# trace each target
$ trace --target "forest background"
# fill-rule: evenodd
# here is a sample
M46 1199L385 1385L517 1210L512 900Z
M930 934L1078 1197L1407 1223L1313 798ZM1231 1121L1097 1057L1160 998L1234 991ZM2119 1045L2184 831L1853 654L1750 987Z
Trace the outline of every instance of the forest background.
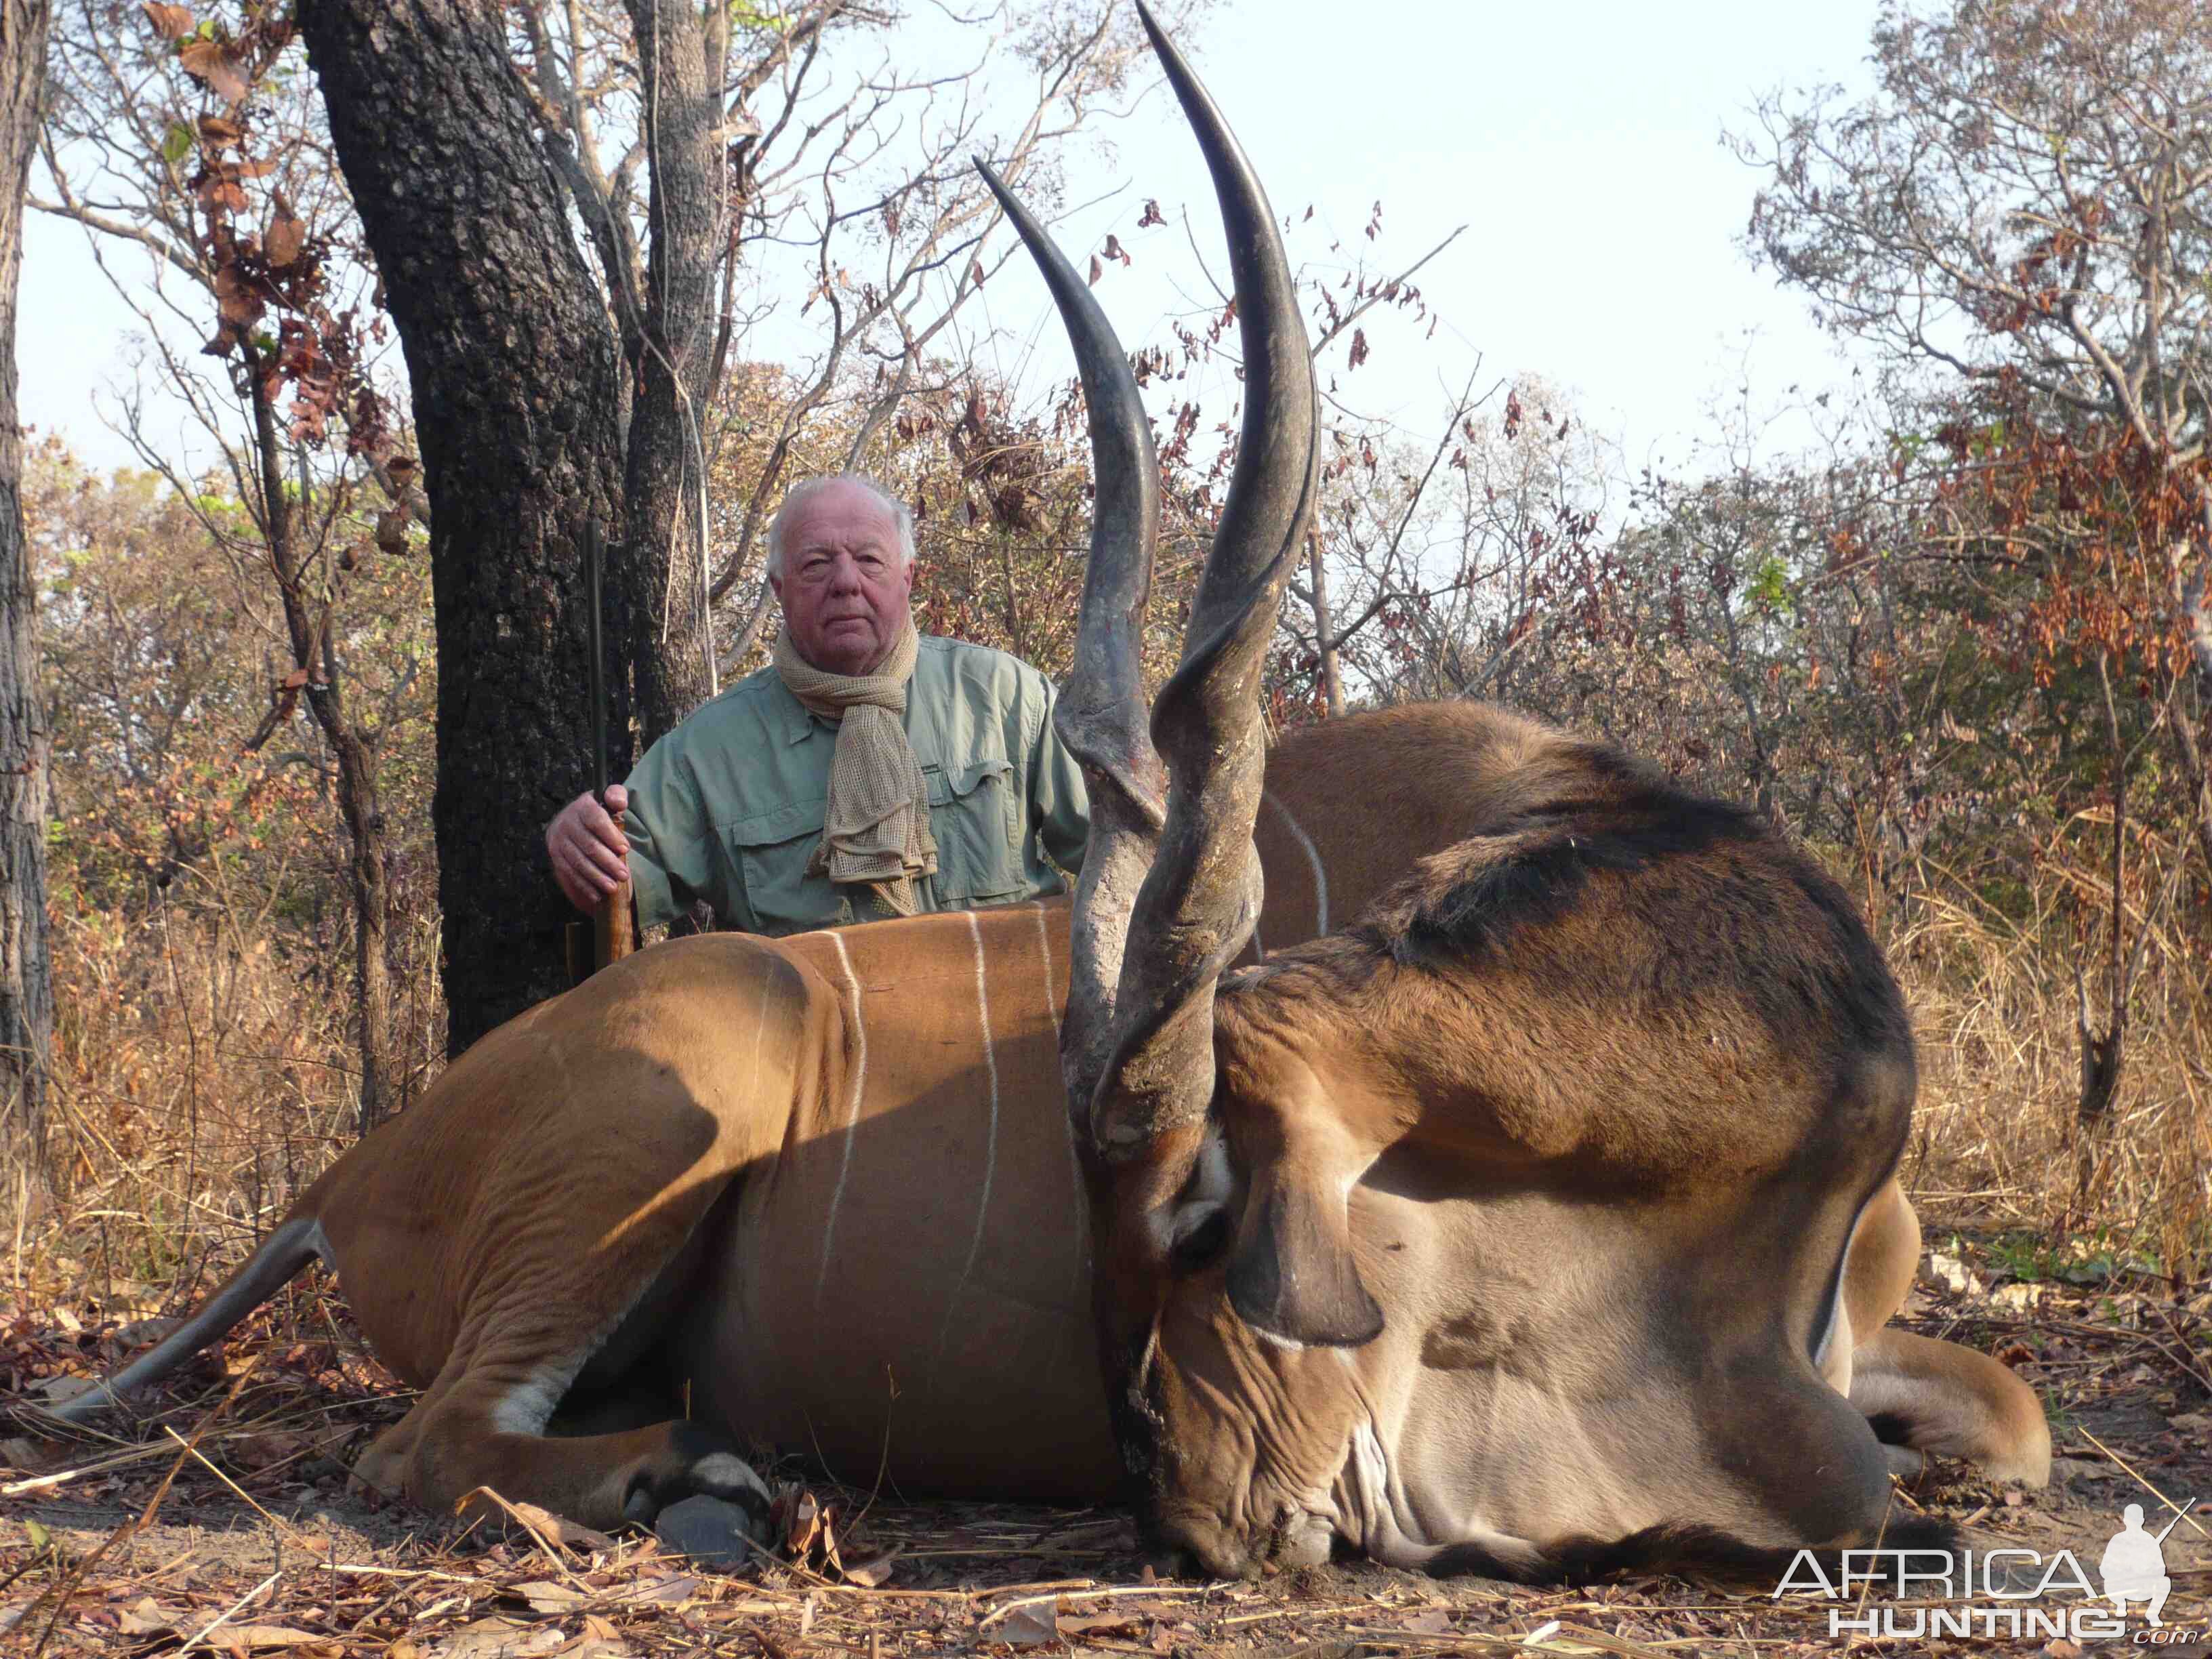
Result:
M982 294L1026 276L966 163L979 149L1048 210L1077 212L1070 160L1151 83L1130 14L1086 0L1015 0L957 23L944 64L892 64L893 7L801 0L777 10L685 0L197 0L189 4L52 0L27 209L74 224L144 325L140 380L111 407L136 465L100 471L35 432L24 450L5 714L3 1224L14 1236L16 1300L150 1310L202 1288L360 1130L415 1099L452 1052L561 983L561 902L544 869L541 825L588 777L580 546L588 524L608 535L617 777L642 746L763 658L774 617L760 576L764 520L790 479L854 465L889 480L920 521L920 623L1066 671L1089 520L1080 402L1071 386L979 343ZM1853 349L1861 374L1786 410L1723 402L1680 459L1630 459L1546 379L1487 373L1474 341L1510 320L1442 317L1423 290L1431 261L1507 257L1483 231L1401 246L1382 200L1323 204L1280 184L1327 394L1326 496L1267 684L1279 725L1419 697L1488 697L1607 737L1788 827L1864 904L1908 989L1923 1046L1909 1182L1929 1212L2001 1228L2022 1271L2120 1273L2183 1297L2212 1266L2212 42L2183 0L1927 1L1881 12L1860 88L1777 93L1714 114L1745 165L1745 258ZM1176 265L1188 303L1149 328L1122 321L1158 420L1169 501L1148 665L1164 672L1231 453L1236 343L1176 194L1138 179L1075 257L1112 297L1139 262ZM1431 412L1372 415L1358 388L1395 355L1451 390Z

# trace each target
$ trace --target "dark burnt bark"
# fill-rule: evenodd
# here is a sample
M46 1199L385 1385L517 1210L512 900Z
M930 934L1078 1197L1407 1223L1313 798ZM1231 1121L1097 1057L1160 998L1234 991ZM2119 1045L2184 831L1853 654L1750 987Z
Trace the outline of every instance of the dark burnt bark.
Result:
M595 289L565 219L565 201L508 57L500 8L460 0L301 0L298 20L325 96L337 154L364 225L405 350L428 498L440 678L435 826L444 913L445 981L453 1052L563 985L560 930L568 914L547 870L542 830L556 810L588 786L588 719L579 547L587 519L619 525L618 363ZM627 699L616 690L611 729L629 729Z
M721 84L727 46L726 12L713 4L703 12L689 0L629 0L645 96L645 125L650 155L649 251L626 469L627 549L617 566L626 636L617 634L617 656L629 665L640 742L647 745L690 713L713 689L713 641L707 620L706 580L697 539L705 420L715 346L717 276L727 249L726 167L720 133Z
M43 1171L47 1058L53 1020L46 908L50 730L40 691L36 626L37 594L21 509L21 436L18 422L15 342L23 192L38 127L49 13L46 0L0 0L0 1140L13 1140Z

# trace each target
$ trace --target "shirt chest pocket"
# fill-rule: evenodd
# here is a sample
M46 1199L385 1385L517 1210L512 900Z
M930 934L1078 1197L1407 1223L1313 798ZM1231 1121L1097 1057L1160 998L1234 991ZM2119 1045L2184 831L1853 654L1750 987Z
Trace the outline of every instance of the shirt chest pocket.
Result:
M1022 814L1011 763L1003 757L984 756L947 765L925 763L923 770L928 788L932 833L939 846L939 902L949 908L1008 898L1025 891L1022 855Z
M750 928L772 936L808 931L836 923L842 896L823 876L806 877L806 866L821 842L827 802L817 799L790 803L748 815L720 831L723 854L732 865L730 890L743 896Z

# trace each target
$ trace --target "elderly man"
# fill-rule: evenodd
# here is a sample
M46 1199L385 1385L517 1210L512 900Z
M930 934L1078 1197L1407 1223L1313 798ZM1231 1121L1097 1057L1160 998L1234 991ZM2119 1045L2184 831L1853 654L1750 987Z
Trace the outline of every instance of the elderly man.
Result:
M620 825L586 792L563 809L546 832L556 878L572 903L590 911L626 872L634 885L639 926L652 927L704 898L724 926L780 935L872 918L1011 902L1061 890L1060 870L1078 867L1088 833L1087 800L1079 770L1053 731L1054 689L1032 666L995 649L916 633L909 614L914 555L912 517L903 504L869 480L847 474L801 483L787 493L768 535L768 578L784 613L772 664L709 702L648 750L624 786L606 792Z

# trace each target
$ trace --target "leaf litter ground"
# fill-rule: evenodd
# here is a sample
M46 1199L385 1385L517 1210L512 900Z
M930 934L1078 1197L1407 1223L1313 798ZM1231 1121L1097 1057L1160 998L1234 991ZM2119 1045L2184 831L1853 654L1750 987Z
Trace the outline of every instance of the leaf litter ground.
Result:
M307 1286L265 1310L127 1430L61 1440L20 1413L0 1439L0 1651L27 1656L273 1655L283 1659L505 1659L675 1655L1145 1654L1194 1659L1231 1655L1786 1654L1838 1652L1823 1601L1760 1585L1643 1575L1577 1589L1538 1590L1474 1577L1440 1581L1358 1562L1288 1572L1250 1584L1159 1581L1146 1569L1129 1520L1117 1510L894 1501L786 1470L775 1558L732 1576L700 1569L644 1536L602 1538L526 1508L442 1521L347 1493L343 1462L406 1408L408 1396L365 1357L328 1289ZM1978 1545L2074 1550L2091 1571L2125 1504L2141 1501L2156 1525L2165 1497L2199 1501L2167 1540L2169 1628L2212 1642L2212 1293L2103 1273L2008 1285L1996 1257L1969 1244L1936 1258L1907 1318L1925 1334L1965 1339L2015 1362L2051 1407L2059 1463L2047 1491L1991 1487L1949 1466L1897 1499L1960 1519ZM104 1370L148 1334L76 1309L1 1309L0 1384L21 1392L56 1376ZM1858 1640L1853 1652L2079 1652L2067 1642Z

